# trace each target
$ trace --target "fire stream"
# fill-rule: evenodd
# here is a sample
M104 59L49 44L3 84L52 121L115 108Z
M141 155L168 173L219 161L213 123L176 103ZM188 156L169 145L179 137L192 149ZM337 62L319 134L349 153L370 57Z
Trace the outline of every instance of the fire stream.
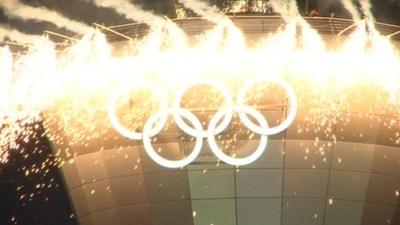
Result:
M284 78L293 85L298 95L300 110L308 109L305 118L318 131L334 142L333 126L340 121L350 121L349 112L355 111L363 115L380 114L390 115L393 119L388 122L380 121L386 126L399 128L400 57L389 39L379 34L371 24L363 20L357 21L355 31L338 45L328 47L320 35L300 16L288 16L286 25L277 31L266 36L256 44L250 44L238 28L228 19L222 20L211 30L192 40L171 21L165 21L162 26L152 30L144 39L132 41L123 51L115 54L112 46L99 31L93 30L84 35L81 40L61 52L57 52L54 44L44 37L35 43L26 55L14 58L7 47L0 49L0 122L2 126L0 137L1 155L6 156L6 149L18 149L20 140L27 141L35 132L31 125L43 120L48 128L46 134L52 141L61 145L86 145L95 138L110 138L105 135L112 130L110 123L106 118L108 101L114 91L127 84L143 80L151 81L172 99L180 84L197 79L213 79L227 84L234 96L236 86L242 81L254 76L268 76L275 74ZM134 128L141 127L141 119L150 112L157 110L156 101L149 100L139 107L130 107L130 113L121 113L121 119ZM68 158L74 155L67 146L64 152L59 151ZM204 107L218 108L218 104L208 102ZM308 127L297 126L299 133L308 131ZM261 93L253 92L250 97L256 98ZM396 134L395 143L400 142L400 136Z

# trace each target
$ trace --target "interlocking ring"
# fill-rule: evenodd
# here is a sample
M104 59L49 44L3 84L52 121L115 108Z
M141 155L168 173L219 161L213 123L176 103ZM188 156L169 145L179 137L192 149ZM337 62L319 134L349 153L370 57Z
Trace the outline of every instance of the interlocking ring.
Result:
M260 142L256 150L250 155L244 158L234 158L227 155L219 148L214 134L214 130L216 126L219 121L227 112L221 109L211 120L208 129L208 141L211 151L221 160L228 164L237 166L241 166L245 165L250 164L256 160L262 155L266 148L268 143L268 135L261 135ZM255 118L258 123L262 126L267 128L268 124L265 118L258 111L253 108L246 106L241 105L235 107L234 111L240 113L248 114Z
M174 108L181 108L181 103L183 95L192 87L198 85L205 85L210 86L216 89L223 95L226 105L226 110L227 112L221 123L213 130L215 131L214 135L218 134L222 132L228 127L233 117L233 102L229 94L229 93L223 85L215 81L204 80L200 81L193 81L184 86L185 87L178 91L174 104ZM198 136L207 137L208 133L206 130L199 131L187 125L183 119L178 115L174 113L174 118L179 128L189 135L194 136Z
M168 104L167 100L162 93L160 93L156 87L151 84L147 82L141 81L143 82L138 82L132 85L130 83L123 88L113 94L110 100L108 107L108 115L112 125L119 133L128 138L134 140L143 140L143 134L141 133L129 130L121 124L116 113L117 106L117 102L120 97L131 89L140 87L144 87L148 89L156 96L159 101L160 106L161 110L161 116L158 123L149 132L150 135L153 136L160 133L168 119Z
M108 108L108 113L111 123L119 133L128 138L135 140L143 140L143 146L148 155L156 162L164 167L173 168L181 168L191 163L200 153L203 143L203 138L207 138L211 150L219 159L228 164L236 166L241 166L249 164L258 159L266 149L268 141L268 135L277 134L288 128L295 118L297 111L297 97L292 87L283 79L276 77L259 77L246 82L238 94L237 105L235 106L225 87L219 83L214 81L198 81L189 83L185 87L178 91L172 108L169 108L167 101L163 94L159 92L157 88L148 82L141 82L134 85L128 86L115 93L111 98ZM154 93L160 102L160 111L151 116L146 122L142 133L131 131L126 128L121 124L116 115L117 100L121 95L125 93L131 88L134 88L144 86ZM262 114L255 109L245 104L245 97L249 91L257 82L273 81L282 87L288 96L290 103L290 110L287 117L282 124L275 127L269 127L267 121ZM224 96L226 103L226 107L218 111L212 118L206 130L204 130L200 121L193 113L180 107L182 97L192 86L204 84L215 88ZM151 142L151 138L161 132L167 122L169 114L172 114L179 128L187 134L196 138L196 142L192 151L186 158L179 160L169 160L162 157L154 150ZM240 119L246 127L256 134L261 135L258 147L251 155L243 158L236 158L228 156L219 148L215 135L222 133L229 125L233 118L233 113L238 113ZM258 124L256 124L249 119L248 115L254 118ZM182 117L192 123L193 127L189 126Z
M263 135L270 135L277 134L288 128L294 120L296 116L298 107L297 98L295 92L291 86L284 80L276 76L272 76L270 77L257 77L247 82L239 92L237 102L238 105L245 105L245 99L246 95L251 88L259 82L271 81L276 83L283 88L288 96L290 103L290 109L287 118L279 125L275 127L265 127L267 128L260 127L252 122L245 113L239 113L239 116L245 126L255 133Z
M144 148L148 155L156 162L165 167L170 168L180 168L185 166L191 163L200 154L203 143L203 137L200 135L195 136L196 138L196 142L194 147L191 153L185 158L181 160L169 160L165 159L158 154L154 149L151 143L152 126L163 116L162 113L158 112L150 117L146 123L143 130L143 142ZM203 130L201 123L195 115L186 110L180 108L176 108L168 112L184 117L192 123L196 130ZM165 125L163 123L163 128Z

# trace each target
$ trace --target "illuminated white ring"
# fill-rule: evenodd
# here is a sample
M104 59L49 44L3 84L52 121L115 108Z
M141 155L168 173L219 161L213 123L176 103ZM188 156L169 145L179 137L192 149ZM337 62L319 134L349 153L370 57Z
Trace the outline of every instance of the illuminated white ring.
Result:
M196 142L194 147L192 151L186 158L179 160L168 160L160 156L154 149L151 142L151 135L152 127L157 120L159 120L160 114L163 116L163 113L158 112L150 117L146 123L144 127L143 134L143 142L144 148L147 153L151 159L158 163L158 164L168 168L181 168L189 164L196 159L197 156L199 155L203 145L203 137L199 135L194 137L196 137ZM177 115L182 116L189 120L192 124L197 130L203 130L201 123L196 116L188 111L180 108L175 108L177 109L172 110L172 113Z
M214 134L214 130L217 124L227 111L221 110L212 118L208 127L208 142L211 150L219 159L228 164L236 166L241 166L250 164L256 160L262 155L266 148L268 143L268 135L261 135L259 144L256 150L250 155L246 157L242 158L234 158L227 155L220 149L218 145ZM259 124L264 128L268 128L268 123L262 114L253 108L246 106L237 106L234 110L235 112L249 114L256 119Z
M239 92L237 102L238 105L245 105L245 97L249 90L255 85L260 82L271 81L276 83L282 87L285 91L289 98L290 104L290 109L286 119L279 125L274 127L266 128L261 127L253 123L248 117L245 113L239 113L239 116L244 125L249 129L254 132L261 135L270 135L277 134L288 128L294 120L296 116L297 112L298 104L296 94L294 90L289 83L282 79L278 77L260 77L251 80L247 82Z
M157 98L159 102L160 106L160 111L162 116L160 116L159 121L149 132L150 136L153 136L157 134L162 130L166 123L168 118L168 104L167 100L162 93L159 92L156 87L154 87L151 83L141 81L132 85L128 85L124 88L119 91L114 93L111 98L108 107L108 115L113 126L119 133L128 138L134 140L142 140L143 134L138 132L132 131L123 126L119 120L116 114L117 104L118 99L120 98L122 94L126 93L130 89L140 87L145 87L149 89Z
M225 100L226 105L225 109L227 112L224 118L220 124L214 129L214 135L218 134L224 131L229 125L233 117L233 102L231 97L228 91L224 86L217 82L214 81L202 80L200 81L195 81L188 84L183 88L177 92L176 98L174 104L174 108L181 108L181 103L183 95L193 86L198 85L205 85L210 86L218 90L223 96ZM202 129L200 132L198 129L193 129L191 126L187 125L185 121L178 115L174 113L174 118L179 128L188 134L195 137L200 136L204 138L207 137L208 133L207 131Z

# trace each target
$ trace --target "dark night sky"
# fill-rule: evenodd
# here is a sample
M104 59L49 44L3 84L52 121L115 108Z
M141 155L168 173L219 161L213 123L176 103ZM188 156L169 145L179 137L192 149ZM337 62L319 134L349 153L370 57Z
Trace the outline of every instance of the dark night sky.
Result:
M45 138L39 138L37 143L28 143L24 147L29 151L37 147L43 150L26 159L17 151L12 151L11 160L8 164L0 166L0 225L14 224L25 225L75 225L75 220L70 218L72 211L67 199L58 170L54 167L46 174L39 174L31 176L25 176L23 168L30 168L32 165L40 163L51 156L51 151L48 142ZM88 1L82 0L23 0L24 3L34 6L43 6L61 13L67 17L90 24L95 22L107 25L115 25L130 22L110 9L104 9L98 8L93 4ZM373 12L378 21L400 24L400 0L372 0L373 6ZM26 22L16 19L8 19L0 9L0 24L7 24L19 30L29 33L42 34L46 29L68 34L68 31L58 29L57 27L49 23L43 23L30 21ZM174 17L174 0L132 0L146 9L151 10L160 15L166 15L170 17ZM329 15L330 11L335 11L336 15L344 17L349 16L340 5L339 0L309 0L309 9L318 8L322 15ZM49 184L53 178L53 186L43 191L37 191L34 186L38 183L42 183ZM31 201L20 200L21 194L35 194ZM305 0L299 0L299 6L302 12L305 7ZM23 184L23 189L17 191L17 188ZM15 220L11 219L15 216Z
M0 225L14 224L23 225L76 225L74 218L71 218L72 210L65 192L60 175L57 168L54 163L49 143L46 138L33 138L30 142L21 145L21 149L11 149L8 163L0 166ZM36 173L32 172L43 164L46 165L46 169L40 170ZM43 128L40 127L37 131L37 136L43 136ZM27 154L20 153L24 150L29 153L29 157L23 157ZM25 171L30 171L29 176Z
M94 22L107 25L117 25L132 22L117 14L112 9L96 7L91 1L87 0L22 0L20 1L32 6L41 6L58 12L69 18L91 25ZM62 33L68 33L68 31L58 29L55 25L45 22L44 23L31 21L27 22L12 18L12 19L7 18L2 10L0 8L0 24L10 24L11 26L23 31L30 33L41 34L46 30L58 31ZM160 15L166 15L170 17L174 17L174 4L173 0L132 0L136 5ZM0 0L1 1L8 1L6 0Z

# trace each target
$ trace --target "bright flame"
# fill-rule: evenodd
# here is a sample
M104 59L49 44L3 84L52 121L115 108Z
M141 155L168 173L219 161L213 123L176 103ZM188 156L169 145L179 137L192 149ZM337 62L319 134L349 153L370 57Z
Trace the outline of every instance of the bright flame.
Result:
M294 87L300 100L299 105L300 109L311 108L308 118L311 122L320 126L328 125L327 136L334 123L341 119L347 120L348 115L344 113L365 102L371 104L356 112L369 113L378 108L381 113L386 112L399 117L400 63L399 54L388 38L379 34L372 25L363 20L357 22L355 31L337 46L328 46L321 36L303 19L296 13L291 12L285 14L286 25L274 33L269 34L259 42L250 44L240 30L228 19L224 18L211 30L195 38L189 37L172 21L165 20L162 26L152 29L150 34L141 40L133 40L121 51L114 53L113 44L107 42L105 36L98 31L90 31L79 41L61 52L57 52L54 44L44 38L36 42L27 54L15 59L7 48L0 49L0 122L2 126L0 140L0 149L18 148L19 139L25 140L33 134L32 124L44 118L48 135L52 141L64 145L86 145L89 141L100 137L107 138L112 128L107 117L107 106L111 95L118 89L128 84L143 80L153 82L172 101L175 91L184 83L194 80L211 79L223 82L234 92L243 81L256 76L266 76L276 74L288 80ZM129 109L129 103L124 113L133 110L135 115L147 115L154 106L150 103L140 108ZM138 128L142 125L140 120L129 125L134 128ZM66 155L72 154L66 147ZM295 6L288 5L289 11Z

